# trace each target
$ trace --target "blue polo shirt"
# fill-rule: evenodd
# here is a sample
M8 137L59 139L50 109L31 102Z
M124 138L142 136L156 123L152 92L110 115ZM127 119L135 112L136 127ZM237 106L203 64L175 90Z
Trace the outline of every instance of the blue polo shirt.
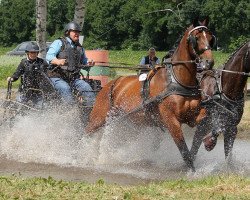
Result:
M46 55L46 61L50 64L51 61L56 58L59 53L61 50L61 48L63 44L62 40L58 39L54 41L50 46L48 51ZM83 49L82 53L83 51L82 59L83 57L82 64L86 65L88 61L88 60L86 56L84 48ZM70 38L66 37L66 39L70 44L73 49L75 46Z

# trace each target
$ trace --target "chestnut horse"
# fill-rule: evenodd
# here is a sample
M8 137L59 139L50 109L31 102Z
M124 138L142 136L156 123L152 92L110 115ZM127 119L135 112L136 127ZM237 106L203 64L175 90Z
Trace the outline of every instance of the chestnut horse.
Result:
M188 167L194 171L193 162L182 132L181 125L183 122L193 127L203 116L203 111L199 116L200 110L201 95L197 83L196 75L197 71L197 65L206 63L206 67L212 68L214 62L210 45L213 38L211 32L207 29L208 19L201 21L196 19L191 26L187 28L177 48L174 53L171 61L166 63L162 66L157 66L149 73L151 75L147 100L141 94L141 90L143 83L138 80L138 76L128 76L120 77L108 83L98 94L92 112L91 111L89 122L86 127L86 132L90 133L95 131L106 123L106 119L111 112L118 111L126 114L121 117L121 119L125 116L130 118L132 121L141 125L160 124L162 128L168 129L182 156Z
M227 158L232 150L237 133L237 127L242 117L244 106L244 90L250 70L250 42L247 42L240 47L237 51L233 53L225 64L222 70L215 71L210 74L205 75L201 82L201 87L205 95L203 104L207 111L207 116L198 124L191 149L191 153L194 160L203 139L204 140L206 150L211 151L216 144L217 138L220 133L224 133L224 149L225 157ZM208 134L204 139L205 134Z

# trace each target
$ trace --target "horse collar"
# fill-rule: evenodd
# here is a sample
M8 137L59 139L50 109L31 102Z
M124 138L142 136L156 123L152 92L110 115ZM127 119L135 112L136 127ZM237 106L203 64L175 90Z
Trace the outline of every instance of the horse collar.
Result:
M193 90L194 89L198 89L199 85L198 87L198 83L196 86L186 86L181 83L177 78L175 74L173 69L173 65L172 64L168 64L166 67L166 70L169 71L169 80L172 80L170 81L179 85L184 88Z

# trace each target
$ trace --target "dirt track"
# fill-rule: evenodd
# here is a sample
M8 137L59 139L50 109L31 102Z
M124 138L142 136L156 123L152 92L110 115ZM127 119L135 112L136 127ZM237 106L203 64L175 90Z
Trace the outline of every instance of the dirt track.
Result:
M102 178L104 179L106 183L117 183L127 185L132 185L146 183L150 180L145 180L134 176L123 174L114 174L106 172L102 172L94 169L90 169L73 167L61 167L57 165L50 164L28 163L23 163L8 159L3 156L0 159L0 176L7 176L12 175L24 177L42 177L47 178L50 176L58 180L82 181L86 181L92 183L97 181Z

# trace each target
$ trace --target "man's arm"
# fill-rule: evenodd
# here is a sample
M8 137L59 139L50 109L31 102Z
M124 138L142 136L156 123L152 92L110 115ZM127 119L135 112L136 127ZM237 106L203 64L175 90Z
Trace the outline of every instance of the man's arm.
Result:
M24 61L22 60L19 64L16 70L13 74L12 76L7 78L7 81L12 80L10 81L14 81L18 80L18 79L24 72Z
M50 46L48 51L46 55L46 60L48 64L57 65L57 66L64 65L65 65L65 63L66 59L57 59L57 55L58 55L61 49L62 45L62 41L58 39L54 41Z

